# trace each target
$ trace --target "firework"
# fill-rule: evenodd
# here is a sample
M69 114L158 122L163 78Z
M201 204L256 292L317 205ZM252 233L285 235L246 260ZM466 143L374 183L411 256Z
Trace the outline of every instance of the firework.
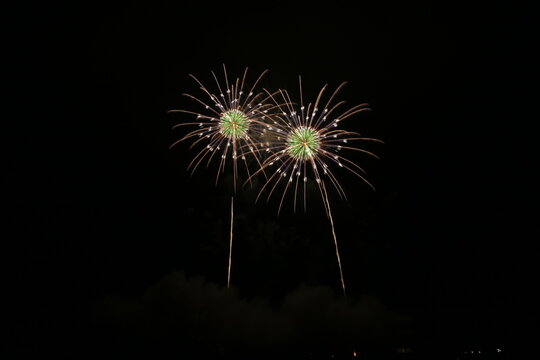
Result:
M235 192L238 172L238 160L244 162L249 181L251 179L247 156L251 155L261 168L262 165L258 156L259 152L254 137L259 137L260 129L264 128L264 120L269 112L276 108L266 102L271 95L260 92L256 93L256 87L267 71L262 72L251 87L247 87L246 80L248 69L246 68L241 79L237 78L230 83L225 66L223 66L224 83L220 83L215 73L211 71L219 95L212 93L194 76L190 75L196 82L204 95L204 99L188 94L182 94L204 107L204 113L185 110L169 110L170 113L178 112L188 114L196 117L195 121L178 123L173 129L182 126L197 126L198 128L190 132L172 144L171 148L180 142L190 139L194 140L190 148L199 144L204 145L188 165L191 175L206 158L207 167L218 152L220 157L216 178L216 185L220 176L225 170L227 159L232 160L233 170L233 182ZM233 221L233 200L231 196L231 208L230 235L227 276L227 288L230 288L230 277L232 261Z
M325 210L331 224L342 287L345 294L345 286L328 193L328 184L332 184L341 198L346 198L345 192L334 172L333 167L341 167L353 173L369 186L374 188L365 177L365 170L353 161L342 155L342 150L358 151L372 157L379 158L374 153L353 145L355 141L381 142L380 140L364 137L357 133L345 130L339 128L340 122L364 111L370 110L368 104L360 104L344 110L340 110L346 101L333 102L336 96L346 83L342 83L327 100L323 100L327 87L326 85L320 90L314 103L308 103L306 107L303 102L301 79L300 80L300 103L294 103L286 90L279 90L277 99L273 94L269 94L280 112L272 117L272 122L265 127L265 148L268 155L257 172L265 172L269 174L265 183L259 192L257 199L267 191L267 201L281 184L283 188L278 210L278 215L281 210L286 193L290 190L294 192L293 200L295 212L299 192L303 193L304 210L306 210L306 185L309 179L315 180L322 198Z
M296 210L299 183L303 183L304 205L306 210L306 185L309 179L315 180L322 196L324 205L328 208L327 197L327 183L331 183L341 198L346 198L345 192L334 172L333 167L343 168L354 174L370 187L374 189L373 185L366 179L364 169L356 163L342 154L343 150L350 150L360 152L372 157L379 158L374 153L354 145L354 141L383 142L378 139L363 137L358 133L345 130L339 128L340 123L350 117L361 112L371 110L366 102L341 111L338 110L346 103L342 101L332 104L333 100L346 83L342 83L331 95L328 100L323 101L324 94L327 89L326 85L319 91L316 101L305 106L302 97L302 88L300 83L300 104L293 103L287 91L283 90L278 91L279 96L283 98L282 103L275 98L274 94L269 94L279 110L279 114L272 116L273 121L263 130L265 134L265 151L269 153L258 172L265 171L271 174L259 193L259 197L267 190L267 201L275 191L279 184L283 184L284 188L278 210L282 207L285 195L289 189L294 188L294 209Z
M170 113L179 112L194 116L196 120L189 122L183 122L173 126L173 129L183 126L196 126L198 129L193 130L173 143L170 148L183 141L194 140L189 149L199 145L203 146L188 165L191 175L205 159L207 168L213 158L219 158L219 163L216 178L216 185L220 175L224 172L227 161L232 160L234 188L235 192L238 173L238 161L244 162L249 180L251 179L247 156L251 155L256 161L260 167L262 165L259 160L256 141L254 139L257 130L263 126L263 120L267 112L276 107L266 102L270 96L262 92L256 92L256 87L268 70L262 72L251 87L246 86L246 80L248 69L246 68L242 77L230 82L225 66L223 66L223 72L224 82L220 83L215 73L211 72L215 82L217 94L213 93L194 76L190 74L199 86L203 94L203 98L188 94L182 94L198 103L205 111L199 112L187 110L169 110Z

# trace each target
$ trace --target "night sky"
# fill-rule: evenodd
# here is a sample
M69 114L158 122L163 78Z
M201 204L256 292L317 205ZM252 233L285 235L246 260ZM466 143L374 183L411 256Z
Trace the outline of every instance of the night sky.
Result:
M177 1L164 5L146 3L38 5L14 10L6 77L14 79L4 121L8 125L2 202L6 207L2 254L8 336L4 350L12 358L28 358L50 353L63 358L126 358L141 354L163 358L213 358L259 354L297 354L297 359L343 351L350 358L353 347L367 353L408 346L418 353L453 353L471 348L496 349L515 353L527 335L523 324L533 324L538 312L535 275L535 244L540 238L537 142L533 124L539 120L535 104L533 18L530 9L439 4L423 1L389 3L367 1L302 5L283 1L246 4ZM330 228L316 187L310 187L307 212L293 212L291 200L277 217L278 197L255 203L257 188L243 187L233 194L230 174L214 185L216 163L189 176L186 167L196 152L184 144L168 149L187 129L171 130L172 125L192 118L166 112L174 108L201 110L181 93L201 94L188 73L211 85L211 70L220 71L224 63L233 78L249 66L251 78L269 68L262 85L269 89L286 88L296 95L298 75L302 75L305 97L313 97L325 83L334 88L344 81L349 82L339 97L351 105L368 101L374 111L349 118L343 126L386 143L369 146L381 159L350 155L365 167L376 192L346 171L335 170L348 195L347 202L330 193L348 293L347 302L342 296ZM235 235L231 291L226 291L230 195L235 195Z

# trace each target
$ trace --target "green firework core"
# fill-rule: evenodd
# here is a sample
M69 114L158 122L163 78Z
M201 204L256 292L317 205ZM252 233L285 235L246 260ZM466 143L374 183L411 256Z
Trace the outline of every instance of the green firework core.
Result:
M235 139L245 137L248 129L248 121L246 115L242 112L238 110L229 110L221 114L219 124L221 133L227 137Z
M306 160L310 159L314 157L318 151L320 146L320 137L317 131L311 127L307 127L301 126L293 130L288 137L287 141L288 145L287 150L290 156L294 158L302 160Z

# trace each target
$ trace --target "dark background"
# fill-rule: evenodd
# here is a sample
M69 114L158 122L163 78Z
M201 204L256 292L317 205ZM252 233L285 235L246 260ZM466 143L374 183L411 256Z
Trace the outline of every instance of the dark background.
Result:
M533 18L529 9L459 5L442 6L426 1L389 3L364 1L353 3L294 4L290 2L236 4L228 3L149 3L39 5L14 9L5 77L14 79L7 108L14 110L8 121L7 141L4 194L6 233L4 238L6 315L9 334L6 350L14 358L50 353L68 357L152 352L156 343L161 352L183 352L174 345L188 343L192 336L158 342L134 330L146 327L136 315L125 315L128 303L135 302L152 314L143 295L172 274L189 279L199 277L225 299L229 202L232 193L230 175L214 186L215 166L190 176L185 169L195 152L186 145L167 149L184 131L170 128L187 117L166 114L169 109L198 107L181 96L183 92L197 94L197 86L187 75L194 74L206 84L212 84L210 70L220 71L224 62L232 78L249 66L251 79L266 68L271 71L262 84L270 89L286 88L296 95L298 75L302 75L305 97L313 97L321 86L350 82L340 96L351 105L367 101L375 111L353 117L343 126L383 140L385 145L369 147L381 157L380 161L353 155L368 171L375 193L349 173L337 172L350 198L345 202L331 195L351 309L370 298L391 314L384 317L400 322L399 331L382 330L376 341L365 341L379 349L404 346L433 351L504 347L511 353L526 336L524 323L532 323L538 311L534 290L535 241L539 238L539 201L534 101ZM293 213L291 203L277 216L278 197L254 204L255 190L241 189L235 196L236 226L232 281L235 291L232 302L261 306L252 314L285 310L284 299L307 289L321 289L329 303L342 302L330 229L315 188L311 191L307 213ZM204 332L223 325L210 319L197 336L200 352L214 354L227 345ZM316 335L320 348L344 349L336 334ZM292 339L278 350L293 348L301 352L309 341ZM165 304L171 296L168 289L156 298ZM321 296L305 291L307 304ZM272 348L272 336L256 345ZM186 284L182 298L195 290ZM152 323L158 328L168 321L158 320ZM232 319L231 332L239 331Z

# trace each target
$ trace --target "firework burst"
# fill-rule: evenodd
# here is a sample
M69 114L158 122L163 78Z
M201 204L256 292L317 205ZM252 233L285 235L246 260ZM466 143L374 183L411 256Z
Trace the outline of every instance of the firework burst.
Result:
M279 110L278 114L272 117L272 124L268 124L264 130L266 151L268 155L257 172L266 172L268 176L266 182L259 192L257 199L266 192L268 201L280 184L283 189L277 214L281 211L285 196L289 190L294 192L293 200L295 212L299 192L303 194L304 211L307 208L306 184L310 178L315 180L322 198L325 210L331 224L343 290L345 294L345 286L328 193L328 184L335 188L341 198L346 198L345 192L332 168L341 167L354 174L373 189L371 184L365 177L365 170L353 161L342 155L342 150L350 150L360 152L372 157L379 158L374 153L353 145L355 141L381 142L380 140L364 137L357 133L345 130L339 128L340 122L369 109L368 104L360 104L341 111L345 101L333 102L336 96L346 83L342 83L330 96L327 100L323 100L327 87L326 85L320 90L314 103L309 103L305 107L302 95L302 87L300 78L300 104L293 102L286 90L277 91L278 98L272 94L268 94Z
M196 77L190 74L199 86L204 96L200 98L190 94L183 94L203 107L205 112L197 112L186 110L169 110L170 113L179 112L194 116L196 120L189 122L184 122L174 125L173 129L183 126L197 126L198 128L190 132L172 144L171 148L184 140L194 140L189 149L199 145L203 145L202 149L197 153L188 166L191 174L206 160L207 168L213 158L219 158L219 163L216 178L216 185L220 175L224 172L227 161L232 159L234 189L236 192L236 185L238 174L238 162L244 162L249 180L251 177L247 156L251 155L256 161L260 169L262 165L258 157L257 143L254 139L259 130L265 126L263 122L269 112L277 106L266 103L271 95L263 92L256 92L256 87L268 70L262 72L251 87L246 86L246 80L248 69L246 68L242 77L230 82L225 66L223 66L223 76L224 80L221 84L215 73L211 72L216 85L217 95L204 86Z
M339 110L346 102L342 101L332 104L333 100L346 83L342 83L331 95L327 100L323 102L323 96L327 89L326 85L320 90L314 103L309 103L305 107L302 97L302 90L300 81L300 104L293 103L287 91L280 89L277 93L284 101L277 101L275 94L269 94L279 110L278 114L272 116L273 121L263 129L265 150L269 154L262 163L261 167L253 176L265 170L269 177L259 193L258 198L267 191L267 201L280 185L284 186L279 206L278 214L281 210L286 193L293 188L294 194L294 207L295 211L299 193L303 193L304 206L306 210L306 185L309 179L313 179L317 184L327 211L329 205L327 201L327 184L331 183L341 198L346 199L346 194L332 168L338 167L346 169L357 176L365 183L373 189L372 185L366 178L364 169L359 165L342 154L343 150L350 150L360 152L374 158L379 158L374 153L354 145L354 141L374 142L383 143L380 140L362 136L358 133L345 130L339 128L340 123L350 117L361 112L371 110L366 102L341 111ZM304 190L298 191L301 183Z

